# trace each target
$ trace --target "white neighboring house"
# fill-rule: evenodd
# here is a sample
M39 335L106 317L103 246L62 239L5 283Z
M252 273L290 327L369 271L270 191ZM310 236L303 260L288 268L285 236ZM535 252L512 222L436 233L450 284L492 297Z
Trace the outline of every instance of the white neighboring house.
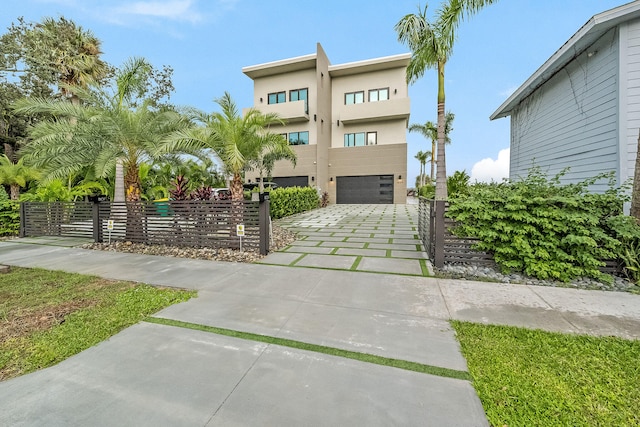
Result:
M489 118L494 119L511 116L510 157L510 178L514 180L526 176L534 162L551 176L570 166L570 171L563 179L563 183L579 182L603 172L615 171L617 184L621 184L633 177L640 126L640 1L635 1L594 16L580 29L505 101ZM591 187L592 191L601 192L608 188L607 182L602 181Z

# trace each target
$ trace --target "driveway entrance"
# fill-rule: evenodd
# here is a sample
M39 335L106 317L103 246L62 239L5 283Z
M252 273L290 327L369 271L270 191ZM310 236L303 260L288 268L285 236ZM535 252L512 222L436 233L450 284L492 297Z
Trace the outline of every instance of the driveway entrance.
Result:
M360 204L356 205L333 205L283 219L275 223L298 234L298 240L279 252L270 254L260 263L291 266L385 273L418 276L428 276L431 266L418 235L417 205L387 205Z

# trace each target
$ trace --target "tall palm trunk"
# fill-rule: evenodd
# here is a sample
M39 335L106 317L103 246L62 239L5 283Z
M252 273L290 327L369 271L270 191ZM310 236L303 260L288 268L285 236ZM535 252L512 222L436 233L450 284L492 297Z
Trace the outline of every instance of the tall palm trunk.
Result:
M229 232L231 237L235 235L237 225L243 224L244 220L244 190L242 182L242 176L238 173L234 173L230 188L231 192L231 203L230 228ZM239 247L239 240L237 246L233 245L230 247L238 249Z
M444 78L444 70L445 62L441 60L438 63L437 72L438 76L437 117L437 168L436 181L435 200L444 200L448 199L446 180L445 138L445 101Z
M114 191L114 197L113 202L125 202L124 169L122 164L122 160L118 160L116 164L115 174Z

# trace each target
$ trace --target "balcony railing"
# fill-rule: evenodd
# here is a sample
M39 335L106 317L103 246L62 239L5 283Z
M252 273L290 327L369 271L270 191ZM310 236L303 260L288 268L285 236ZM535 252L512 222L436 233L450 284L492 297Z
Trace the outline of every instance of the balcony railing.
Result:
M288 102L274 104L261 104L254 107L263 113L275 113L282 119L289 123L298 122L309 121L308 107L306 102L303 100L298 101ZM246 108L245 110L242 112L246 112Z
M368 102L342 106L339 112L339 120L346 124L350 124L389 120L404 119L408 119L410 112L410 98L400 98L374 102Z

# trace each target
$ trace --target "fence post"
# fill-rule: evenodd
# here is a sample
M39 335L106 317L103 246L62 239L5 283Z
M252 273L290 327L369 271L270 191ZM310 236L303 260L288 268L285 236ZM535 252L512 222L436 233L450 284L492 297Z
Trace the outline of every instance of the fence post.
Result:
M445 225L445 217L444 219L446 201L442 200L437 200L435 203L435 228L434 232L435 236L434 252L434 267L441 269L444 265L444 247Z
M93 238L95 243L101 243L103 239L102 238L102 228L100 218L100 201L94 201L92 207L93 234Z
M270 241L270 204L269 197L266 193L264 197L259 203L259 233L260 237L259 250L261 255L267 255L269 251Z
M25 203L27 202L21 202L19 205L20 222L19 231L19 237L23 238L24 237L26 236L26 208Z

